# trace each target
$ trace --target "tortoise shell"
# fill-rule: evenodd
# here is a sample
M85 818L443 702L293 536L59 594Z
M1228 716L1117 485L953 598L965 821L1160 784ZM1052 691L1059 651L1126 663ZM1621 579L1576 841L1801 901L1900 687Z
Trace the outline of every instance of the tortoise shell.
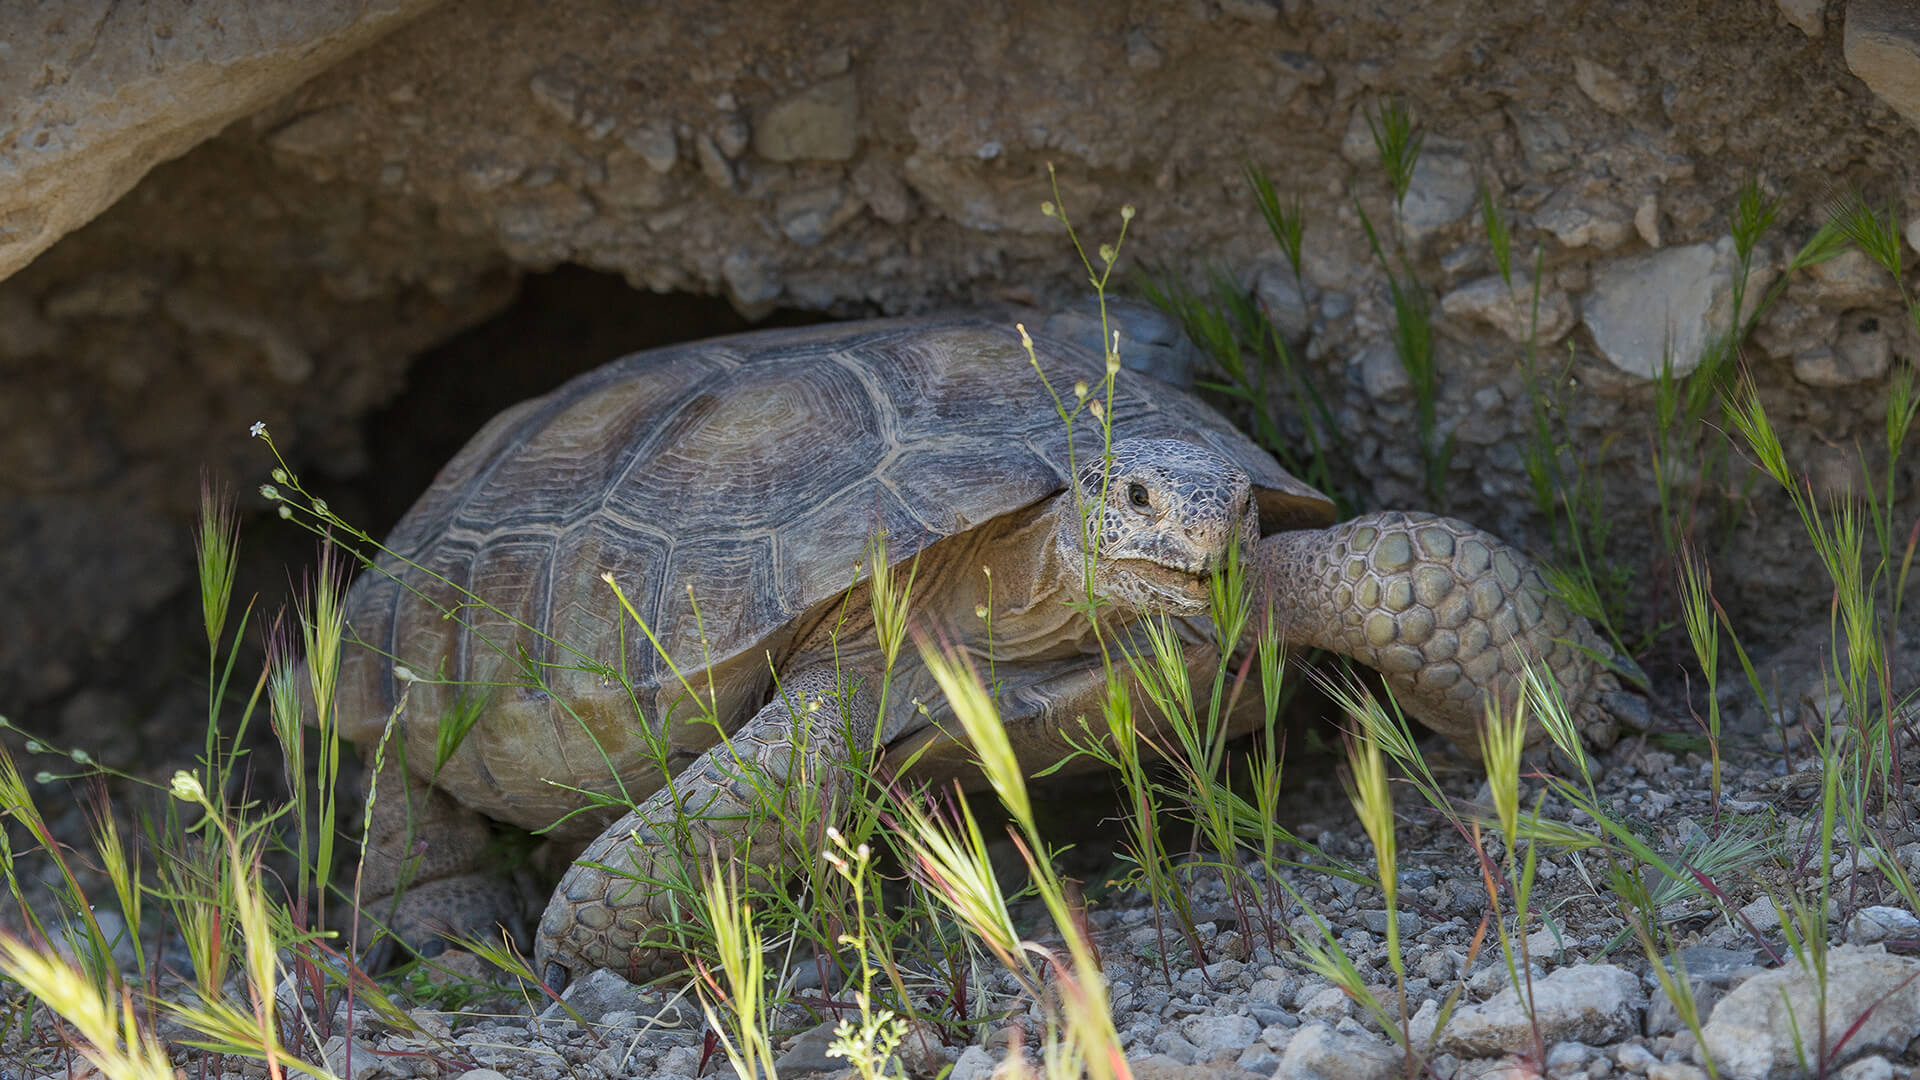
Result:
M711 699L721 725L738 725L770 698L773 672L815 615L845 596L872 536L884 531L892 561L1066 490L1069 473L1068 431L1015 329L971 317L863 322L753 333L636 353L495 416L451 461L387 539L386 552L352 587L346 611L352 632L363 644L344 659L338 700L343 735L370 747L405 694L394 731L408 768L482 814L530 828L546 827L590 801L569 787L640 798L721 737L717 725L700 720L690 690ZM1132 371L1116 378L1113 437L1176 437L1205 444L1244 467L1255 483L1264 531L1326 522L1331 505L1189 392ZM1070 406L1076 380L1098 386L1104 358L1066 341L1036 337L1034 349L1054 391ZM435 775L435 745L444 718L478 714L470 732ZM1080 465L1100 454L1100 428L1083 412L1074 427ZM660 644L622 611L622 595ZM593 828L591 815L563 833Z

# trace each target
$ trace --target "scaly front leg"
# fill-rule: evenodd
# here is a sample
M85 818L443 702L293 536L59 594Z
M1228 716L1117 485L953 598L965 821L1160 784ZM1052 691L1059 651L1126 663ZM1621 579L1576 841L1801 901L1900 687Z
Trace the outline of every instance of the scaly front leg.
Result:
M672 973L685 965L681 954L658 931L680 920L681 895L652 883L676 880L691 872L697 884L715 860L738 860L776 879L789 869L795 840L782 827L798 797L819 798L830 820L844 806L853 786L847 764L849 745L864 745L873 735L876 705L861 681L826 666L809 668L781 681L781 693L725 741L708 750L670 783L600 834L562 877L541 920L536 945L536 968L554 991L595 968L611 968L638 982Z
M1490 698L1509 708L1520 694L1526 665L1550 672L1587 740L1601 749L1612 743L1621 724L1645 727L1647 706L1595 658L1613 652L1591 625L1552 593L1540 571L1524 554L1490 534L1459 521L1421 513L1381 512L1359 517L1328 529L1287 532L1262 539L1255 558L1255 598L1268 597L1285 640L1342 654L1380 671L1403 710L1476 755L1485 702Z

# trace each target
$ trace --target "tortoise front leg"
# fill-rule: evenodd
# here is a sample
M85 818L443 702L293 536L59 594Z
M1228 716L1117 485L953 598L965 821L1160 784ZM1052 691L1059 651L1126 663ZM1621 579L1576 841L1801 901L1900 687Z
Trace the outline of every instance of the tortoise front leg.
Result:
M684 958L658 930L681 920L681 895L658 884L686 877L702 881L715 860L739 860L777 880L789 866L796 838L785 834L783 824L799 793L822 800L830 821L845 806L852 779L847 768L850 745L864 745L873 735L877 706L861 681L823 664L782 679L779 695L725 741L709 749L662 789L605 830L570 867L555 890L540 923L535 960L544 981L557 992L574 977L597 968L610 968L640 982L684 968Z
M1611 744L1621 722L1644 727L1646 707L1636 696L1623 692L1616 676L1595 659L1613 652L1591 625L1552 593L1540 571L1526 556L1497 537L1459 521L1423 513L1383 512L1365 515L1324 530L1287 531L1261 540L1255 560L1255 597L1268 596L1285 640L1343 654L1380 671L1402 709L1474 755L1488 697L1510 706L1520 693L1527 664L1550 672L1588 740L1602 748Z
M425 958L440 954L449 939L496 937L495 926L504 926L518 943L527 940L524 913L530 899L510 869L502 867L490 825L481 814L458 805L449 795L409 773L395 755L382 766L376 784L370 766L362 785L363 796L369 796L369 825L358 884L362 911L389 928L404 945ZM391 950L385 938L369 949L366 962L370 969L384 967ZM356 938L364 946L375 938L373 927L363 920Z

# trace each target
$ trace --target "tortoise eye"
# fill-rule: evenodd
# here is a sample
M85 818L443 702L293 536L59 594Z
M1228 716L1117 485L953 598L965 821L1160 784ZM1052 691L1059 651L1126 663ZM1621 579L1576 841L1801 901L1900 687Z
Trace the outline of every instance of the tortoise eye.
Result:
M1128 498L1133 506L1145 509L1151 505L1148 491L1144 485L1134 481L1128 485Z

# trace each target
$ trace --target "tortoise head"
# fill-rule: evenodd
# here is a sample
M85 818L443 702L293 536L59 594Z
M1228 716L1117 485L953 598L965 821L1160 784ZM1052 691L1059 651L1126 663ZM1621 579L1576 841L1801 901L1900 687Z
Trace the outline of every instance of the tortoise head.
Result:
M1063 507L1057 539L1064 566L1077 589L1089 540L1094 549L1093 586L1097 596L1138 613L1203 614L1209 605L1209 577L1224 567L1230 551L1237 547L1242 566L1248 565L1259 534L1259 514L1248 472L1211 449L1175 439L1129 439L1114 442L1111 470L1104 470L1098 461L1079 471L1074 502Z

